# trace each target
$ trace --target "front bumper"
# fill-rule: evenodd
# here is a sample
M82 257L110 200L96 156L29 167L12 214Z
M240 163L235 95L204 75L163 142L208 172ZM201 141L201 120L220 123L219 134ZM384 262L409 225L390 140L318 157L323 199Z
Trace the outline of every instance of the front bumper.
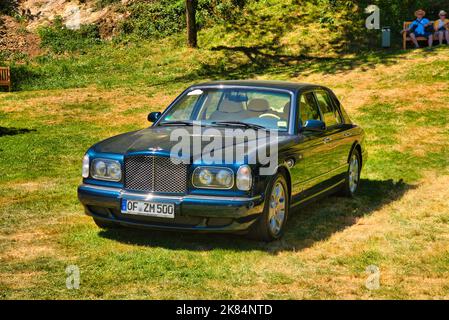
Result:
M87 214L97 219L117 223L126 226L168 230L178 230L212 232L239 232L247 230L263 211L264 203L262 197L247 198L243 197L225 197L188 195L182 196L139 193L130 192L121 189L84 184L78 187L78 198L83 205ZM121 214L121 198L132 200L150 201L175 204L175 219L140 216Z

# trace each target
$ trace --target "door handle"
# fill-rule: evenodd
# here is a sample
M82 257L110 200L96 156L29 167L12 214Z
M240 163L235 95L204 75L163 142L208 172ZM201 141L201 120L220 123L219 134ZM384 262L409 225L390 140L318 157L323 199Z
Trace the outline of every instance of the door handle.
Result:
M348 133L344 133L344 137L349 137L351 134L347 132Z
M332 139L328 137L327 137L323 139L323 142L326 143L330 142Z

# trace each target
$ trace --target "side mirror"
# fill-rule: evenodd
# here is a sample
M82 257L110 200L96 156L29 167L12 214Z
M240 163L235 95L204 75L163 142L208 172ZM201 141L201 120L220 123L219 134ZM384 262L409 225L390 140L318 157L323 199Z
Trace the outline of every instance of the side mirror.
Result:
M161 112L152 112L148 114L148 118L147 118L149 122L153 122L153 123L157 121L162 114Z
M326 126L324 122L319 120L307 120L305 124L302 128L302 132L303 131L322 132L326 130Z

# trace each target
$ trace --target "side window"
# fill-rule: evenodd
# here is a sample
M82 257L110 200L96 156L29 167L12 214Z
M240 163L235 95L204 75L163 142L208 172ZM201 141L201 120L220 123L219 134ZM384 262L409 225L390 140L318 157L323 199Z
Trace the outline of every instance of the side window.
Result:
M321 119L318 107L316 103L316 101L312 92L307 92L309 93L302 94L300 100L300 117L302 125L304 125L307 120L321 120Z
M327 92L323 91L317 91L316 93L316 97L320 108L324 118L323 120L328 128L329 127L342 123L342 120L340 115L338 111L334 106L330 97Z

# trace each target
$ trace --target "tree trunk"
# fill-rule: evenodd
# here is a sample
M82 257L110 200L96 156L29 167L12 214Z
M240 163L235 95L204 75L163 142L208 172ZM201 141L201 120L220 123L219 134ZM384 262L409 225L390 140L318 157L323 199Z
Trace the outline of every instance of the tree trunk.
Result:
M188 46L192 48L197 48L197 34L196 15L195 17L196 11L196 0L186 0L186 14L187 30L188 42Z

